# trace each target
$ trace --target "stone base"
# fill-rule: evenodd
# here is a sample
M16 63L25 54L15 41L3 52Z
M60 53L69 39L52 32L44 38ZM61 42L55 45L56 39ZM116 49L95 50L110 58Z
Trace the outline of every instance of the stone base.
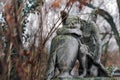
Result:
M68 78L56 79L58 78L55 79L51 79L54 80L120 80L120 77L114 77L110 78L106 77L95 77L91 78L71 78L73 79Z

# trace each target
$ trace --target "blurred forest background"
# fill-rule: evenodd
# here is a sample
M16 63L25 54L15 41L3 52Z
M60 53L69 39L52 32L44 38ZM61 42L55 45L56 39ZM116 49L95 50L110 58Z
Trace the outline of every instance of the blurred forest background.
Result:
M55 31L60 27L62 27L62 21L60 16L60 12L64 10L65 11L69 13L71 15L76 15L83 19L88 20L93 20L97 24L100 31L100 36L102 41L101 46L102 44L102 55L101 60L110 73L115 69L120 67L120 36L120 0L0 0L0 80L43 80L47 66L47 61L49 56L49 52L51 40L56 34Z

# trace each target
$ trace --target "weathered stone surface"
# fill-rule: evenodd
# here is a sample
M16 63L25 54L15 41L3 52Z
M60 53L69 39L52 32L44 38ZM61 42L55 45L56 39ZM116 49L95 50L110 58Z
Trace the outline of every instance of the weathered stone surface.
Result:
M55 78L57 79L51 79L54 80L120 80L120 77L114 77L110 78L106 77L95 77L91 78L74 78L70 79L70 78L59 79Z
M67 18L66 22L62 28L58 29L57 34L52 40L51 44L50 55L50 56L48 64L48 68L46 76L46 80L50 80L55 77L60 78L64 78L62 79L57 79L60 80L81 80L85 79L80 77L83 77L88 76L107 77L108 75L108 74L106 70L102 64L101 65L100 59L101 53L101 49L99 35L98 31L96 27L92 22L87 22L89 21L82 20L75 16L76 17L71 18ZM77 74L77 79L71 75L71 72L75 64L76 60L78 60L80 64L79 65L79 71L78 69L79 77ZM57 76L56 73L56 67L59 71L59 73ZM56 78L55 80L57 80Z

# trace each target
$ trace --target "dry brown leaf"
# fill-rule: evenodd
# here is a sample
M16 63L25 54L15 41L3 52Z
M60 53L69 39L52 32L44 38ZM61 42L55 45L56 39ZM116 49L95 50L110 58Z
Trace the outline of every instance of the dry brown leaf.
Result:
M89 1L87 0L81 0L80 2L79 9L81 10L83 8L84 4L85 4Z
M24 67L23 70L25 74L28 74L28 67Z
M56 8L60 7L60 4L62 0L56 0L53 2L51 7Z

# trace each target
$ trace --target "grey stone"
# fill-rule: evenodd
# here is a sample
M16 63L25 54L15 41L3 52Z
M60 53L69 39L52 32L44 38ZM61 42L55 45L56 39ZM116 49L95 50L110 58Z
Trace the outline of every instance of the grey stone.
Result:
M52 40L50 52L50 56L48 64L48 68L46 76L46 80L51 80L52 78L56 79L57 78L61 80L66 80L70 79L72 80L79 78L77 79L82 79L83 77L90 76L108 76L107 72L104 67L100 62L101 53L100 48L100 41L98 31L96 28L95 24L91 22L88 22L84 20L82 20L77 17L73 17L72 19L66 19L66 24L62 24L64 25L63 28L58 29L57 34ZM78 60L80 64L78 72L79 74L80 75L76 76L78 78L75 78L75 76L71 75L71 72L75 64L76 60ZM59 72L58 74L54 74L56 73L56 68L57 68Z

